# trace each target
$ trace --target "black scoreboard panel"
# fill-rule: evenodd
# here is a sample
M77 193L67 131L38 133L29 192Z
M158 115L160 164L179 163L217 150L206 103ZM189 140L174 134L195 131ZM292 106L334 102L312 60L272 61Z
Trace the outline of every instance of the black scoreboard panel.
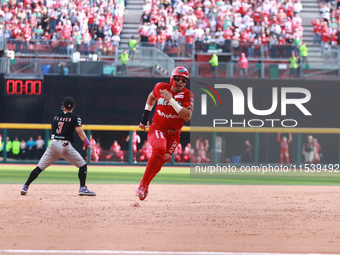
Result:
M42 116L43 110L42 104L43 106L44 84L44 79L33 79L11 78L6 78L2 77L2 89L0 89L0 122L25 123L39 123L38 119Z
M170 82L168 77L162 78L90 76L61 76L45 75L44 80L34 79L6 79L0 76L1 85L0 92L0 122L15 123L50 123L54 115L60 111L62 100L69 95L74 98L76 102L75 113L79 115L85 124L122 125L138 125L148 96L157 82ZM280 88L289 87L304 88L310 92L312 98L304 105L312 116L306 116L294 105L287 105L287 115L282 115L281 103L279 104L273 116L255 116L246 110L242 118L249 119L296 119L299 123L298 127L329 128L340 128L339 100L340 88L338 80L323 80L271 79L206 79L205 83L220 84L232 84L239 87L247 97L247 87L253 87L253 104L256 109L265 110L271 107L274 87L278 88L278 99L282 97ZM227 98L223 101L223 105L213 109L223 111L223 119L234 119L228 106L233 101L228 99L230 92L220 89L219 94ZM196 93L193 86L192 90L195 95L195 106L194 115L201 112L200 94ZM191 80L186 86L190 88ZM245 98L245 108L247 102Z

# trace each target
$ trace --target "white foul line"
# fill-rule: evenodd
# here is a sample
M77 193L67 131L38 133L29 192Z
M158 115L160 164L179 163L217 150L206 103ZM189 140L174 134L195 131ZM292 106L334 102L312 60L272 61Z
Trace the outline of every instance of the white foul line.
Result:
M40 253L49 254L53 253L66 254L133 254L141 254L150 255L154 254L165 255L340 255L338 254L330 254L308 253L269 253L247 252L201 252L197 251L197 252L192 251L188 252L182 251L129 251L119 250L121 251L115 250L19 250L5 249L0 251L0 253Z

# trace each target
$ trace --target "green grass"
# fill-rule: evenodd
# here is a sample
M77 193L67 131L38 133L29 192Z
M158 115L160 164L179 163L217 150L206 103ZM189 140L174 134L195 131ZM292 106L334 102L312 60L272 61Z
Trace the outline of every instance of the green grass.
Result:
M252 185L340 185L340 173L323 172L319 173L316 172L312 173L299 172L293 173L227 173L218 175L202 174L194 176L190 176L190 167L163 167L161 171L154 180L153 183L164 184L229 184ZM88 174L87 183L94 184L119 184L132 183L136 184L140 182L146 166L106 166L90 165L88 168ZM35 180L35 183L44 183L42 184L56 183L61 184L78 183L78 170L75 166L61 165L53 165L40 174L39 178ZM22 165L0 164L0 184L20 184L25 182L31 172L35 167L35 165Z

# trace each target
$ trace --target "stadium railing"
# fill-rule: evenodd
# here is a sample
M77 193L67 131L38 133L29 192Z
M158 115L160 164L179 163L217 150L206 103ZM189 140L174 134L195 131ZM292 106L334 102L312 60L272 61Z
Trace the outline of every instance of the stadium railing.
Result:
M303 144L307 135L312 135L318 137L326 157L320 164L340 164L340 128L265 128L237 127L183 127L181 141L183 149L188 141L194 146L196 138L204 136L209 140L210 148L208 154L212 164L239 164L243 161L234 161L234 158L241 158L242 153L240 149L243 145L244 140L248 139L253 146L253 162L247 163L257 165L267 163L279 164L279 145L276 139L277 133L290 133L294 134L293 141L290 146L291 154L291 163L296 164L303 164L302 151ZM3 144L2 151L3 156L0 163L32 163L32 161L26 160L13 160L7 158L6 147L6 136L12 137L23 135L23 132L29 133L36 132L43 137L45 137L45 150L47 147L50 136L50 124L38 124L0 123L0 133L3 139L2 144ZM138 127L133 125L83 125L84 131L85 129L89 138L91 134L98 136L103 132L109 139L116 140L114 133L121 135L122 131L127 132L131 137L133 130L138 130ZM90 154L88 150L88 163L95 164L111 164L127 165L134 164L133 159L132 142L130 138L128 146L127 156L124 162L101 160L97 163L90 161ZM176 163L173 156L171 160L168 164L175 166L186 165L190 163ZM145 132L141 131L139 133L143 139L147 139ZM218 141L223 141L224 146L218 145ZM138 164L146 164L146 162L139 162ZM144 143L141 142L140 146Z

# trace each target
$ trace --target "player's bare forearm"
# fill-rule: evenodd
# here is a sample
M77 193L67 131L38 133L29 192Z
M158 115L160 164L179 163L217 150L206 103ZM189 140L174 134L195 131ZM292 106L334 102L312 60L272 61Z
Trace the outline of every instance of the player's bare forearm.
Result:
M156 102L157 98L153 93L152 91L148 96L146 103L147 104L153 107Z
M76 127L75 129L79 136L82 141L85 141L87 138L87 136L82 128L83 127ZM88 145L88 146L93 153L96 154L96 153L93 146L92 145Z
M83 127L76 127L75 129L79 136L82 141L85 141L83 140L87 139L87 137L83 129L81 128Z
M192 115L192 111L191 109L183 108L182 107L181 111L178 112L178 113L184 120L185 121L187 122L190 121Z

